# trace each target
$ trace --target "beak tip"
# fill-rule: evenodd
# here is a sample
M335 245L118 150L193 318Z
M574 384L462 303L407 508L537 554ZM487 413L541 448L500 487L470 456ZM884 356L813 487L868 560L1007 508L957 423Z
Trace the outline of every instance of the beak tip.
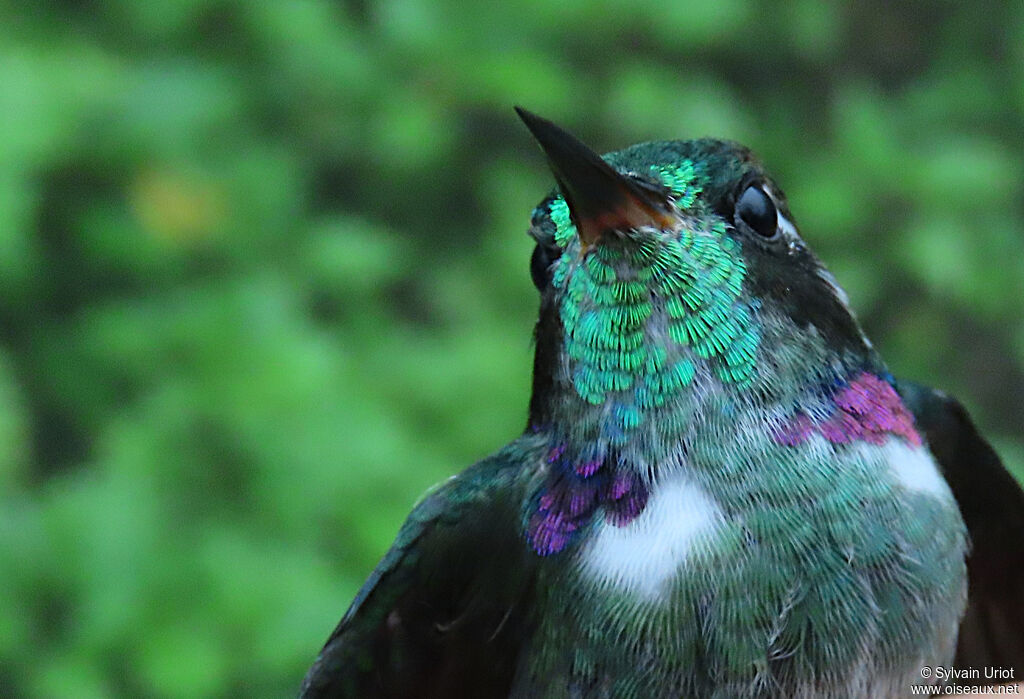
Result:
M561 131L552 122L520 106L516 105L514 109L517 114L530 131L533 136L543 148L550 141L552 132Z
M513 107L545 154L558 185L569 207L584 247L595 243L606 228L633 228L652 223L662 207L661 203L651 200L650 194L642 190L617 171L577 138L552 122L517 105Z

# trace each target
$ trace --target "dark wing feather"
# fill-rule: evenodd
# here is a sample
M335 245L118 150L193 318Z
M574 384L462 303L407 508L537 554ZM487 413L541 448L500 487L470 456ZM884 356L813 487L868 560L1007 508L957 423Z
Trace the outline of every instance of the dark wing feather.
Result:
M924 434L958 503L970 535L971 549L968 559L969 593L968 608L961 626L955 663L959 667L994 667L1015 668L1014 678L1024 678L1024 492L990 445L978 432L963 406L957 401L941 392L909 382L899 381L896 387L915 416L918 427ZM979 683L990 684L994 681L981 677Z
M507 456L500 455L473 466L428 495L413 510L387 554L377 566L326 643L303 683L300 697L478 697L507 696L516 667L518 648L530 622L528 601L535 563L521 536L522 468Z

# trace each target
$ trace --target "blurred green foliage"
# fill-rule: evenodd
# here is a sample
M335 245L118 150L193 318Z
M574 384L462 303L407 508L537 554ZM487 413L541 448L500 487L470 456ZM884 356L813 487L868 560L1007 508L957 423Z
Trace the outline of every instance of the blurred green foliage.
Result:
M754 146L787 190L804 234L836 273L895 372L934 383L961 395L1019 473L1024 460L1024 7L1017 3L748 1L636 3L563 1L492 4L424 0L289 2L79 0L0 8L0 690L4 696L288 696L420 492L514 437L525 422L535 296L527 273L529 211L551 186L542 158L509 107L517 102L565 124L597 147L611 150L639 140L716 134Z

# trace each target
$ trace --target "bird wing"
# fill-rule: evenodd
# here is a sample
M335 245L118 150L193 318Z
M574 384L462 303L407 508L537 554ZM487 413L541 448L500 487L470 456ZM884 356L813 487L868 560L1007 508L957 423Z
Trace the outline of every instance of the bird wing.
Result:
M447 697L507 695L515 668L517 652L528 619L526 602L536 563L522 537L522 498L525 470L507 450L475 465L427 494L409 515L392 546L365 583L305 677L300 697Z
M958 667L999 667L1015 669L1014 677L1020 679L1024 670L1024 492L990 445L978 432L965 409L958 401L939 391L910 382L898 381L896 387L914 416L918 427L924 434L957 501L971 539L971 548L967 561L969 590L967 611L961 625L955 662ZM981 677L979 683L991 684L994 680Z

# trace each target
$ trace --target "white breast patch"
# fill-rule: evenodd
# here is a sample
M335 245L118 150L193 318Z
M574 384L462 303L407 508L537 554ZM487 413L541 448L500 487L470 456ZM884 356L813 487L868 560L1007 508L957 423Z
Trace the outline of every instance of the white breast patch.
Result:
M933 457L925 447L910 445L899 439L891 438L884 446L885 453L884 458L900 483L909 490L931 494L945 500L952 499L952 493L940 473Z
M666 583L672 579L696 546L723 522L723 513L707 493L689 479L677 474L656 484L644 511L628 525L620 527L605 523L583 551L581 566L583 575L598 585L612 587L649 600L657 600L666 590Z

